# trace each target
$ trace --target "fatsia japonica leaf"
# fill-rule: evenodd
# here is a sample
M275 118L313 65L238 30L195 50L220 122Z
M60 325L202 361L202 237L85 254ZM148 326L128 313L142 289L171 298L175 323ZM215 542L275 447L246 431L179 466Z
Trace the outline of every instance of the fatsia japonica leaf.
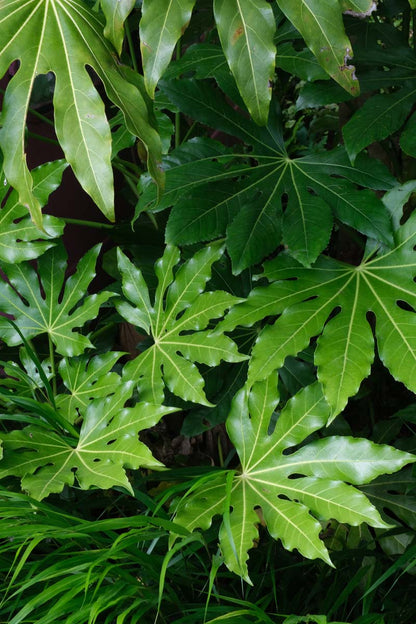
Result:
M273 101L267 126L261 128L232 108L221 94L204 81L182 80L161 81L160 88L174 104L191 117L240 139L252 148L249 163L246 154L236 154L234 165L230 167L230 156L212 155L211 147L191 162L182 157L184 147L177 155L177 165L174 161L176 151L167 162L166 197L162 200L165 206L172 200L172 208L166 230L166 239L169 243L186 244L224 234L235 274L260 261L278 247L282 238L293 256L306 266L311 265L328 244L334 217L365 234L388 244L392 241L392 229L389 215L381 201L370 189L385 189L393 186L394 180L382 164L362 156L352 168L344 148L338 147L331 151L316 149L312 152L292 155L285 147L280 115ZM148 210L151 203L151 188L141 200ZM237 179L236 185L227 181ZM198 195L194 197L196 186ZM360 190L357 185L366 187Z
M159 137L152 125L144 92L140 85L140 75L132 84L128 74L117 61L112 47L103 34L103 23L99 13L91 10L80 0L14 0L0 3L0 76L4 75L12 62L19 61L20 67L7 86L3 104L2 127L0 131L0 144L4 157L4 170L7 180L18 191L20 203L30 210L33 219L39 226L42 221L40 204L33 191L33 180L26 164L24 137L26 115L36 75L53 72L56 78L53 102L56 134L66 157L81 184L109 220L114 220L113 178L111 164L111 136L104 105L87 70L92 68L103 83L108 97L124 114L129 131L140 138L146 149L149 171L159 185L163 185L163 174L160 168L161 149Z
M65 485L72 486L75 480L81 489L97 488L106 489L117 486L133 493L125 468L135 469L142 467L156 469L164 467L152 455L147 446L138 439L139 432L156 424L162 416L176 410L172 408L146 403L138 403L134 407L124 408L125 403L131 396L134 386L133 382L122 383L120 377L112 396L93 400L82 412L83 419L78 439L64 437L53 431L33 425L2 435L4 455L0 465L0 479L10 475L21 477L22 488L39 501L52 493L60 493Z
M0 260L9 263L15 263L33 259L39 256L55 244L54 239L62 235L65 223L59 219L50 215L45 215L43 221L43 230L39 230L30 219L26 208L19 203L16 190L11 192L6 180L4 180L4 184L0 184L0 204L4 204L0 212ZM47 203L49 196L59 185L64 171L68 165L64 160L52 161L32 170L33 183L33 192L41 207Z
M111 370L123 353L114 351L92 357L88 356L81 356L77 358L63 358L59 365L59 373L65 386L69 392L68 394L58 394L55 399L56 405L61 411L67 420L73 424L79 417L79 410L83 412L91 401L98 398L106 397L112 394L120 381L119 375Z
M253 290L245 302L235 307L221 327L225 331L239 324L248 325L267 316L280 315L275 324L264 326L253 349L248 378L253 382L266 377L275 369L281 367L287 355L295 355L307 346L311 338L318 336L315 360L325 396L332 409L332 418L343 409L349 397L357 392L362 381L369 373L374 356L374 341L370 313L375 316L375 332L379 356L392 375L411 390L416 392L416 295L414 279L416 274L416 255L414 249L416 238L416 215L412 216L396 233L396 246L389 252L354 267L322 255L311 268L302 267L284 254L265 264L264 275L272 282L267 286Z
M188 25L196 0L143 0L142 9L142 15L139 28L140 32L140 45L143 67L145 85L149 95L153 98L156 85L169 64L176 44Z
M299 30L308 46L326 72L346 90L353 95L359 95L359 85L355 72L355 66L348 64L353 55L351 42L345 32L342 17L342 12L347 12L362 16L370 14L376 7L373 0L357 0L350 2L331 2L319 0L277 0L278 5L295 27Z
M104 29L104 35L111 41L119 56L121 53L124 36L124 23L126 19L135 6L135 0L100 0L101 7L106 19L106 25Z
M119 269L122 275L122 286L126 301L116 301L116 306L120 314L129 322L145 331L153 340L153 344L125 366L123 375L137 382L141 399L157 403L163 402L165 384L173 394L189 401L211 406L204 392L204 381L194 362L215 366L222 361L239 362L248 358L239 353L233 341L213 328L207 328L211 320L219 318L240 299L224 291L204 292L205 286L211 275L211 265L222 256L223 247L217 243L205 247L177 268L180 258L180 252L176 247L167 246L165 252L155 265L155 271L158 281L154 301L151 300L148 288L142 274L122 252L118 250Z
M266 125L268 118L268 111L271 98L271 82L274 76L276 50L273 40L276 27L272 7L264 0L214 0L214 14L219 36L226 59L233 74L242 97L254 121L261 125Z
M272 536L281 540L284 547L289 550L297 549L304 557L319 558L331 564L326 547L319 537L322 527L319 520L331 518L355 526L365 522L376 527L387 527L377 510L359 490L352 486L367 483L382 473L393 473L416 457L386 445L378 445L365 439L338 436L319 438L298 448L308 436L322 428L327 422L330 411L318 383L308 386L290 400L278 416L276 424L272 426L272 415L278 404L277 374L272 374L267 379L255 383L250 392L247 385L235 395L227 423L227 430L239 456L241 467L235 474L225 472L206 481L181 500L176 509L175 521L190 530L210 527L214 515L223 515L224 519L220 529L220 545L227 567L249 581L247 566L248 552L258 535L257 526L262 521Z
M96 318L100 306L110 298L113 293L106 291L87 296L87 290L95 275L95 266L100 247L96 246L85 254L78 263L76 272L65 281L65 273L67 266L65 249L60 245L43 254L37 262L37 271L28 263L3 265L2 269L10 283L0 281L0 310L3 316L0 316L0 336L9 346L21 344L22 338L3 315L10 315L13 319L26 340L42 334L47 334L60 354L66 356L80 355L88 347L93 346L88 338L75 330L84 326L86 322Z

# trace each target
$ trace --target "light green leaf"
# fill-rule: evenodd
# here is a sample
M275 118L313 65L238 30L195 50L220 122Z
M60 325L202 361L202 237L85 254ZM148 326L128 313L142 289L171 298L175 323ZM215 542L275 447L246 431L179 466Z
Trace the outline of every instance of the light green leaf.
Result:
M52 493L60 493L65 485L72 486L75 481L83 489L121 487L132 493L132 488L124 468L136 469L140 467L155 469L163 467L151 454L150 450L139 439L138 432L156 424L162 416L176 410L164 406L139 403L130 408L124 408L125 403L131 396L134 385L132 381L123 384L119 382L112 397L92 400L83 412L83 420L78 439L70 440L34 425L3 435L4 456L0 464L0 479L11 474L21 478L22 488L34 498L40 500Z
M253 350L248 376L252 382L266 377L274 370L282 366L287 355L295 355L307 346L311 338L319 336L315 356L319 379L323 385L325 396L332 408L333 417L343 409L349 397L357 392L363 379L369 374L374 355L373 334L367 316L370 310L376 317L375 331L379 355L394 377L406 385L411 391L416 391L416 300L414 280L416 274L415 233L415 219L414 214L397 233L397 245L392 251L356 266L351 266L323 256L310 268L303 268L283 255L265 264L265 275L273 284L254 290L245 302L235 307L220 327L225 332L238 324L249 325L266 316L281 315L273 325L267 325L262 331Z
M100 0L100 4L106 19L106 25L104 31L104 35L111 41L119 56L121 55L122 46L124 38L124 22L134 7L135 5L135 0Z
M163 403L164 384L172 392L183 399L211 406L204 393L204 381L194 362L203 363L209 366L216 366L222 361L239 362L248 358L238 353L235 343L214 328L206 329L211 320L222 316L226 310L240 300L224 291L204 292L205 286L211 275L211 265L221 257L223 249L220 244L213 244L200 251L193 257L177 268L180 257L179 249L167 245L164 256L156 262L155 268L158 284L153 305L151 305L148 290L140 270L134 267L125 255L118 250L119 268L122 275L123 291L128 301L117 300L116 306L120 314L129 322L138 326L153 338L154 344L125 366L124 373L128 379L133 379L138 383L141 399L157 403Z
M308 46L314 54L320 64L330 76L346 90L355 96L359 94L359 84L355 74L355 66L348 64L353 55L351 43L345 32L342 17L342 8L340 3L317 0L277 0L278 5L295 27L299 30ZM372 0L365 0L359 3L360 8L368 11L374 4Z
M17 194L14 190L9 195L0 213L0 260L9 263L16 263L33 259L39 256L56 243L52 240L62 235L65 223L57 218L46 214L43 220L43 230L39 230L33 223L27 213L27 209L19 203ZM50 194L57 189L61 181L62 175L68 165L63 159L40 166L32 171L34 185L33 192L42 208L47 202ZM5 179L0 185L0 203L5 198L10 189Z
M95 399L109 396L114 392L120 382L120 376L115 372L110 372L123 353L114 351L92 357L88 356L83 356L76 358L63 358L59 365L59 373L65 386L70 394L58 394L55 398L57 408L61 410L66 419L73 424L79 417L78 409L83 413L90 402Z
M321 559L331 564L329 554L319 536L322 527L318 519L331 518L355 526L365 522L376 527L387 527L377 510L360 491L351 485L365 483L385 472L391 473L416 460L414 456L384 445L377 445L367 440L348 437L327 437L302 446L293 453L287 452L326 424L330 411L318 383L308 386L292 398L278 416L276 426L271 426L272 415L278 404L277 374L273 374L265 380L254 384L250 392L246 386L235 395L227 424L227 430L239 456L241 468L233 478L230 499L225 494L226 472L202 484L180 501L176 509L175 521L192 531L196 528L208 528L214 515L224 514L230 506L228 522L224 520L220 530L220 545L227 567L249 581L247 566L248 551L257 535L257 525L263 520L274 539L280 539L287 550L297 549L304 557Z
M86 322L95 318L101 305L112 296L111 292L104 291L100 293L86 296L88 286L95 276L95 266L100 246L94 247L79 261L76 272L65 281L66 261L66 253L61 245L44 253L39 260L37 272L29 263L5 265L2 268L11 284L0 281L0 310L3 314L12 316L25 338L29 339L42 334L48 334L60 355L69 356L79 355L88 347L93 346L87 336L82 335L74 330L83 327ZM17 333L4 316L0 316L0 330L2 339L9 345L22 344L21 336Z
M176 44L188 25L196 0L143 0L142 9L142 17L140 21L140 45L146 89L150 96L153 97L156 86L169 63Z
M219 35L223 50L242 97L251 115L256 123L263 125L267 124L269 104L271 97L271 84L274 74L276 49L273 42L275 30L275 20L271 6L264 0L214 0L214 14Z
M152 126L143 92L127 79L125 72L114 57L112 48L103 35L103 23L98 13L90 10L81 0L13 0L13 11L8 3L1 3L0 11L0 76L4 75L12 62L20 61L19 69L8 84L4 98L2 120L3 126L0 131L0 146L4 155L4 170L7 180L18 191L20 203L29 209L36 224L41 226L42 220L40 204L33 191L33 181L26 163L24 140L25 122L33 84L37 75L53 72L56 78L54 98L55 130L67 159L81 184L109 220L114 220L113 178L111 164L111 133L105 114L104 105L87 70L87 66L95 71L103 83L108 97L124 114L128 129L142 141L147 150L149 171L159 185L163 185L163 175L160 169L161 148L158 134Z

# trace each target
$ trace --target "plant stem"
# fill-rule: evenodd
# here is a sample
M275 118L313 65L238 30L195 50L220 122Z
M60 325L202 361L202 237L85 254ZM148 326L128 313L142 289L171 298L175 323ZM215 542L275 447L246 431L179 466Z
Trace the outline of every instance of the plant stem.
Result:
M125 31L129 49L129 51L133 67L133 69L137 72L138 72L138 68L135 51L134 45L131 32L130 27L128 23L128 20L126 20L125 25Z
M99 229L114 229L114 224L109 224L91 221L86 220L82 220L70 218L60 217L66 224L72 224Z
M56 396L57 392L56 368L55 361L54 352L54 348L52 340L50 335L48 335L49 353L51 369L52 377L52 389L54 397Z
M180 129L181 121L181 115L180 111L179 111L175 113L175 148L179 147L181 143ZM181 52L180 39L177 43L176 48L176 60L177 62L180 58L181 56Z

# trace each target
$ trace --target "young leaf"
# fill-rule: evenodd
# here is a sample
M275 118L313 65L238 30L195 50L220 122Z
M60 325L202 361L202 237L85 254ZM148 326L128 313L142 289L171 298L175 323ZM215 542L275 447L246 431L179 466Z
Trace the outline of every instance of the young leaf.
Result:
M64 222L57 218L50 215L45 215L43 221L43 230L39 230L30 219L24 206L19 203L17 194L14 190L8 197L0 213L0 260L9 263L15 263L36 258L54 245L53 239L63 235ZM68 164L62 160L57 160L43 165L33 170L32 175L34 184L33 192L42 208L47 202L50 194L57 189L61 181L62 175ZM10 189L6 180L0 187L0 204Z
M140 46L142 58L145 84L150 97L153 97L156 86L169 63L176 44L186 28L189 22L195 2L195 0L143 0L142 11L142 17L140 21Z
M263 0L214 0L214 14L221 43L230 68L233 74L242 97L254 121L260 125L266 125L271 94L271 84L274 74L276 49L273 42L275 27L275 20L271 6Z
M56 75L54 98L55 126L57 136L67 159L81 184L108 218L114 221L113 178L111 164L111 134L105 114L104 105L87 71L87 66L95 71L103 83L109 99L122 110L129 130L140 138L147 150L149 171L159 185L163 185L163 174L160 169L161 150L159 137L150 120L146 101L141 89L129 82L114 56L111 46L103 36L103 24L98 13L90 10L81 0L13 0L13 11L9 2L0 4L0 76L4 75L12 62L20 61L19 69L8 84L4 98L2 120L3 127L0 131L0 146L4 155L4 171L9 182L18 191L20 203L29 209L36 224L41 226L42 220L40 204L33 192L33 181L27 166L24 151L24 136L26 116L34 81L37 75L52 72Z
M123 291L127 301L117 301L116 306L120 314L128 321L144 330L153 338L154 344L125 366L124 373L127 378L137 380L141 399L162 404L165 384L171 392L184 399L210 406L203 389L204 381L194 362L216 367L221 361L238 362L248 358L238 353L235 342L213 329L206 329L210 321L222 316L226 310L240 300L224 291L204 292L205 286L211 275L211 265L220 258L223 250L220 244L212 244L199 252L179 267L174 276L174 270L180 259L179 249L167 245L164 255L155 265L158 284L153 305L151 304L148 289L140 270L136 268L122 252L118 250L119 269L122 275Z
M242 468L233 476L229 501L225 493L226 472L202 485L180 501L176 511L175 521L191 531L198 527L208 528L214 515L225 515L229 508L228 522L223 522L220 529L220 545L227 567L249 581L247 566L248 551L257 537L257 525L263 520L274 539L280 539L287 550L297 549L304 557L321 559L331 564L329 555L319 535L322 528L318 518L331 518L355 526L365 522L376 527L386 527L377 510L360 491L352 486L369 482L382 473L391 473L416 460L414 456L385 445L378 445L364 439L337 436L318 439L289 453L309 436L326 424L330 411L318 383L306 387L288 402L278 417L275 428L271 430L271 417L278 403L277 375L273 374L265 380L254 384L250 393L247 386L238 392L234 399L227 423L227 430L239 456Z
M310 268L303 267L283 255L265 264L265 275L273 284L254 290L245 303L236 306L221 326L225 332L239 324L248 325L265 316L281 314L277 321L263 329L253 350L248 376L252 382L264 378L282 365L287 355L295 355L307 346L312 337L319 336L315 357L319 378L324 388L324 394L333 411L333 417L343 409L349 397L357 392L363 379L369 374L374 355L374 338L367 314L371 312L376 316L375 331L379 356L394 377L405 384L411 391L416 391L416 295L414 287L414 278L416 274L415 233L415 214L397 231L397 245L392 251L356 266L351 266L323 256Z
M154 469L164 467L151 454L150 450L138 438L139 432L156 424L162 416L176 410L164 406L139 403L131 408L124 408L125 402L130 398L134 386L133 382L119 383L113 396L92 401L83 412L84 417L78 440L70 440L55 433L34 425L2 435L4 451L4 455L0 465L0 479L10 475L21 477L22 488L34 498L40 500L52 493L60 493L65 485L73 486L75 479L82 489L93 487L105 489L117 486L122 487L132 494L132 489L124 468L136 469L142 466Z
M92 400L113 394L120 380L118 374L114 372L110 372L119 358L123 355L121 352L111 351L110 352L92 357L84 356L77 358L63 358L59 365L59 373L65 386L69 390L69 394L57 394L56 399L56 405L62 412L67 420L73 424L79 416L78 409L83 413L88 405Z
M94 277L96 260L100 249L99 245L92 249L79 261L76 272L65 281L66 261L66 253L62 246L58 246L46 252L38 261L38 272L28 263L5 265L2 268L10 283L0 281L0 310L3 314L0 318L0 327L2 339L10 346L22 343L21 337L10 324L4 315L12 316L24 337L28 339L46 333L55 345L59 354L66 356L80 355L86 348L93 346L88 338L75 331L97 315L100 306L112 296L111 292L104 291L98 294L86 296L87 288Z

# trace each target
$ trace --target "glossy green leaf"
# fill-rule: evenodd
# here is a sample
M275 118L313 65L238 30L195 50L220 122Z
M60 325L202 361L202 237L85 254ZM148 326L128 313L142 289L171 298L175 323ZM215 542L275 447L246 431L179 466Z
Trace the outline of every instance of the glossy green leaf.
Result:
M135 0L100 0L100 4L106 19L106 25L104 29L104 35L111 41L119 56L121 53L124 36L124 22L134 7L135 5Z
M318 518L331 518L355 526L364 522L377 527L386 526L376 509L360 491L351 485L367 483L382 473L393 473L409 462L416 461L414 456L384 445L377 445L364 439L337 436L319 439L302 446L294 452L288 452L326 424L330 411L318 383L307 387L290 400L278 416L275 428L271 424L271 418L278 404L277 375L273 374L265 380L254 384L250 392L245 387L235 396L227 423L227 430L239 456L241 468L233 477L229 501L225 490L226 472L202 484L180 501L176 511L175 521L190 530L209 527L214 515L224 515L230 506L228 522L224 519L220 529L220 545L227 567L249 581L247 565L248 552L257 536L257 525L263 520L273 538L282 540L284 547L289 550L297 549L304 557L319 558L331 564L329 555L319 535L322 528Z
M256 123L263 125L267 124L269 106L271 97L271 84L274 74L276 49L273 40L275 29L275 21L271 6L264 0L214 0L214 15L223 50L242 97L251 115Z
M277 52L276 65L287 72L308 81L323 80L329 79L328 75L319 64L308 48L299 51L294 48L291 42L286 42L277 47Z
M180 148L175 162L176 150L167 161L167 189L161 206L173 205L166 231L167 241L177 244L187 244L221 235L227 235L227 245L236 273L261 261L278 247L281 241L280 221L285 243L294 257L305 265L310 265L327 245L333 225L333 215L365 234L389 244L392 240L390 217L380 199L368 189L390 188L395 181L382 164L361 157L356 167L352 167L342 146L331 151L317 150L299 157L288 154L285 148L279 112L272 110L268 126L262 129L230 107L220 94L203 81L183 80L162 81L160 88L183 112L200 121L238 138L252 146L250 157L257 163L255 167L241 153L230 168L230 156L221 157L218 150L215 156L208 145L205 158L201 142L199 157L189 161L183 157L184 147ZM152 203L151 189L141 200L148 210ZM237 185L221 183L228 178L235 180L237 176L242 176ZM284 194L288 195L286 210L283 211L282 203ZM196 186L200 186L197 195L197 202L193 200ZM367 187L360 191L355 185Z
M353 55L351 42L345 32L342 17L342 9L347 10L340 3L317 0L277 0L278 5L295 27L299 30L308 46L314 54L320 64L331 77L350 93L355 96L359 94L359 84L355 72L355 66L348 64ZM355 8L359 8L361 13L369 11L374 5L373 0L364 0L352 3Z
M56 134L67 159L81 184L109 220L114 220L113 178L111 164L111 136L102 101L87 71L87 66L94 70L104 85L108 97L124 114L128 129L142 141L148 152L148 167L159 186L163 185L163 174L160 169L161 150L159 137L149 118L148 105L141 89L127 80L127 74L116 60L111 46L102 34L103 24L99 14L90 10L81 0L12 0L13 11L9 2L0 4L0 76L4 75L12 62L20 60L20 67L8 84L4 98L0 144L4 157L4 172L9 183L18 191L20 203L29 209L36 224L42 224L40 204L33 191L33 180L26 164L24 137L26 116L34 81L37 75L53 72L56 78L53 102Z
M323 385L325 396L332 408L333 417L343 409L349 397L357 392L362 381L369 373L374 356L374 338L367 314L371 312L376 316L375 331L379 356L394 377L405 384L411 391L416 391L416 296L414 278L416 274L415 233L415 218L413 215L397 233L397 246L389 252L354 267L323 256L310 268L304 268L283 255L265 264L265 275L272 282L269 286L255 289L244 303L236 306L221 326L225 331L239 324L248 325L263 317L281 314L277 321L263 329L253 350L249 373L252 382L266 377L282 365L287 355L295 355L307 346L311 338L319 336L315 356L319 379Z
M123 374L128 378L137 381L141 399L157 403L163 402L165 384L173 394L186 400L211 406L204 392L204 381L194 362L216 367L221 361L238 362L248 359L239 353L233 341L213 328L207 328L211 320L222 316L225 311L240 300L224 291L204 292L205 286L211 275L211 265L221 257L223 250L222 246L216 243L203 249L177 268L180 258L179 249L167 245L164 255L156 262L155 269L158 283L153 304L143 275L119 249L118 254L119 268L122 275L123 292L127 301L117 300L116 306L120 314L129 322L143 330L151 336L154 344L125 366Z
M123 354L115 351L110 352L92 357L86 356L75 358L63 358L59 365L59 373L65 386L69 392L68 394L58 394L55 399L58 408L69 422L74 423L79 417L79 409L83 414L91 401L98 398L106 397L114 393L120 381L119 374L110 371Z
M81 334L75 330L84 326L86 322L95 318L101 305L112 296L111 292L104 291L100 293L86 296L88 287L95 275L95 266L100 246L94 247L79 261L76 272L65 281L66 261L66 253L60 245L43 254L38 261L37 271L28 263L5 265L2 268L11 284L0 281L0 311L4 314L12 316L24 337L29 339L42 334L47 334L55 345L59 354L67 356L79 355L88 347L93 346L87 336ZM3 315L0 319L0 330L2 338L8 345L21 344L22 339Z
M156 424L162 416L176 410L164 406L139 403L130 408L124 408L125 403L131 396L134 386L133 382L123 383L119 382L112 397L95 400L89 404L83 413L83 420L78 439L73 441L62 437L55 432L32 426L3 435L4 456L0 464L0 479L8 475L13 475L21 478L22 488L34 498L40 500L52 493L60 493L65 485L72 486L75 480L81 489L97 488L106 489L117 486L122 487L132 494L132 488L124 468L136 469L143 466L154 469L163 467L151 454L150 450L138 438L139 432Z
M358 153L370 144L388 137L402 126L413 106L416 90L410 87L401 89L393 93L376 95L370 98L352 117L343 127L343 134L346 148L353 163Z
M33 223L27 213L27 209L19 203L17 194L14 190L9 195L0 213L0 260L9 263L15 263L33 259L39 256L55 244L54 239L62 235L65 223L57 218L46 214L43 220L43 230L39 230ZM47 202L50 194L58 188L64 171L68 165L65 161L59 160L40 166L32 171L33 183L33 192L42 208ZM10 190L6 179L0 187L0 202L2 202Z
M414 491L414 478L411 468L406 468L393 475L384 475L379 477L369 484L365 485L360 488L369 499L379 510L385 518L391 517L392 514L403 523L416 531L416 497ZM390 511L389 516L384 512Z
M142 9L142 17L140 21L140 45L146 89L151 97L153 97L156 86L168 65L171 59L176 44L186 28L190 19L196 0L143 0Z

